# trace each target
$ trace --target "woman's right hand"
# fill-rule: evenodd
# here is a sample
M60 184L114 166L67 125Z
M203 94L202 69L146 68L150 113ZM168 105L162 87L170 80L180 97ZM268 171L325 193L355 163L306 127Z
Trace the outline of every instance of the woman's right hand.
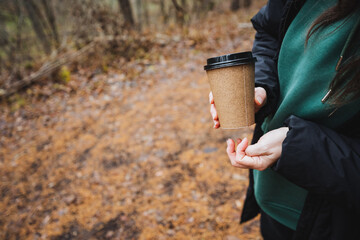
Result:
M256 87L255 90L255 97L254 101L255 107L255 112L258 112L266 103L267 97L265 89L261 87ZM212 116L214 124L213 128L219 128L220 126L220 124L214 101L214 100L212 92L210 92L209 97L209 101L211 105L210 108L210 112Z

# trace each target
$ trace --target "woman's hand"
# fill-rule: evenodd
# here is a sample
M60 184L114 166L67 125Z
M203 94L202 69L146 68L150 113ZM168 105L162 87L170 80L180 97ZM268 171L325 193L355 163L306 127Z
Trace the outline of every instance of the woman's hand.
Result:
M288 127L284 127L271 131L262 136L256 144L248 146L248 139L246 138L242 140L238 139L238 145L235 152L235 142L230 138L227 142L227 153L232 165L235 167L249 169L254 169L262 171L266 169L272 165L280 158L282 150L282 144L289 130Z
M259 111L259 109L265 105L267 97L265 89L261 87L257 87L256 89L255 87L255 100L254 98L255 106L255 112ZM214 128L219 128L220 126L220 124L213 97L212 92L210 92L209 97L209 101L211 105L210 108L210 112L212 116L214 123Z

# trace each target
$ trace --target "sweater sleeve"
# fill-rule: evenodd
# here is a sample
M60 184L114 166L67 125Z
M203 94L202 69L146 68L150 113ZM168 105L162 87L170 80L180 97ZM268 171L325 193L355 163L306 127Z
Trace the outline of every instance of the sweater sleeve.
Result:
M277 62L276 57L279 46L279 42L278 38L279 32L279 28L282 15L283 3L282 1L269 1L251 20L256 33L252 51L257 60L255 64L255 87L263 87L267 93L267 103L256 115L256 122L259 123L268 115L275 111L278 99L279 91L279 87L277 73Z
M353 128L352 136L340 134L338 132L316 123L304 120L295 116L291 116L286 120L285 124L289 127L289 131L283 143L282 154L280 158L272 168L292 182L306 189L310 192L328 196L331 200L343 202L349 207L354 208L360 211L360 138L357 130Z

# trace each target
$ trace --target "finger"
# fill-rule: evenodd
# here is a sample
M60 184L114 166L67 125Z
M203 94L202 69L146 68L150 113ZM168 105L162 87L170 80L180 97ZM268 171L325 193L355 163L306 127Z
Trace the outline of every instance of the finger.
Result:
M227 147L226 151L231 161L235 160L236 155L235 148L235 144L233 140L232 139L228 139L227 142Z
M244 138L238 145L237 147L236 154L235 164L233 164L234 166L245 169L250 169L254 168L255 164L253 157L247 156L245 153L246 150L249 145L249 142L247 138Z
M246 150L245 149L245 154L249 156L260 156L265 154L266 152L266 146L264 146L264 144L258 142L258 143L248 146Z
M220 122L216 120L214 120L214 126L212 126L216 129L220 127Z
M245 150L248 146L248 140L249 139L245 138L238 144L236 151L236 157L239 161L240 160L247 154L245 154Z
M212 116L213 120L218 120L218 115L215 107L214 104L211 104L210 108L210 112Z
M239 138L237 140L237 144L239 144L242 140Z
M255 103L257 107L263 107L261 106L265 105L267 96L266 93L265 89L261 87L257 87L256 89L255 87Z
M226 149L229 158L232 165L233 166L239 168L247 168L241 164L239 164L236 160L236 158L235 143L232 139L228 139L227 142L227 151Z
M209 100L210 104L214 104L214 101L212 91L210 91L209 96Z

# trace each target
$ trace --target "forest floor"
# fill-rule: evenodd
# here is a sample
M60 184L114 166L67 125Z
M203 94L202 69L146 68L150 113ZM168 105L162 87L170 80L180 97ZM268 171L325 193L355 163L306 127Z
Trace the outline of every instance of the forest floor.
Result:
M228 240L245 239L260 239L258 218L240 226L239 220L248 181L248 172L231 166L226 154L226 138L251 137L252 127L234 131L213 129L209 111L208 94L210 90L203 67L207 58L233 52L251 50L254 31L247 26L254 10L235 13L225 13L207 18L189 27L186 34L176 30L157 34L156 38L164 42L149 52L149 59L136 59L126 62L122 59L115 61L106 70L79 68L71 74L71 78L68 84L46 83L33 86L25 92L15 95L10 103L2 103L0 113L0 239L224 239ZM203 29L198 26L212 26Z

